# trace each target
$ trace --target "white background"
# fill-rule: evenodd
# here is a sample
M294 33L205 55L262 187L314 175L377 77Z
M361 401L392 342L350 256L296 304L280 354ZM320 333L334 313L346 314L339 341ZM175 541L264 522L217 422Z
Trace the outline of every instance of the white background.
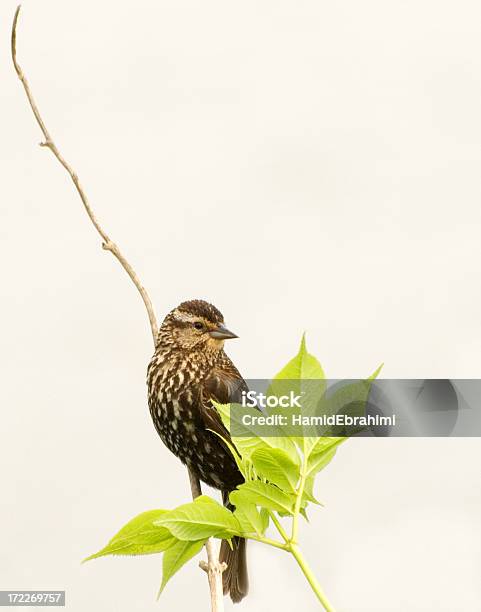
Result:
M481 330L479 281L481 205L481 12L478 2L380 1L363 2L162 0L137 2L41 0L25 2L19 26L19 56L55 140L81 177L101 221L136 267L154 300L159 318L183 299L198 297L214 302L240 337L227 348L245 377L269 377L295 354L302 331L330 377L366 376L385 361L384 377L480 377ZM186 470L162 445L151 424L146 402L145 371L153 349L142 302L115 260L103 251L67 176L47 150L39 149L40 134L9 61L9 31L15 3L4 0L0 6L1 160L1 424L0 589L66 589L69 611L208 610L207 580L193 561L172 580L158 604L154 601L161 574L161 557L100 560L81 566L81 559L101 547L124 522L143 509L174 506L189 499ZM339 612L480 611L481 446L478 439L350 440L319 479L317 493L326 508L313 510L300 539L321 583ZM250 544L251 594L238 609L258 612L318 609L295 563L281 552Z

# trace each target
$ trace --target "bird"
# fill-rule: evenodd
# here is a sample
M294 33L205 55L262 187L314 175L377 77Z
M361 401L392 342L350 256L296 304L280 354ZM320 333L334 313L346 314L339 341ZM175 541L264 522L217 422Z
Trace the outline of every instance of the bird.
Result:
M225 326L223 314L214 306L204 300L194 299L182 303L167 314L159 329L154 354L147 369L148 403L151 416L156 430L164 444L177 457L204 483L221 491L224 505L231 510L235 509L229 502L229 493L243 483L244 479L228 446L223 440L233 444L213 401L224 404L234 402L240 404L242 393L248 390L246 383L233 363L224 351L224 341L238 337ZM223 595L229 595L234 603L240 602L248 593L248 578L246 556L246 540L237 536L232 539L232 549L226 540L221 541L219 560L228 566L223 573Z

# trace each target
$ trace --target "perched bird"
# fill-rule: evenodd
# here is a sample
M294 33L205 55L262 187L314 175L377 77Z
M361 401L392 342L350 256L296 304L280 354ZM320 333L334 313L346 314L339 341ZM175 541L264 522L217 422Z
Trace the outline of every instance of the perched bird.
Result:
M156 429L164 444L194 473L205 483L222 491L224 503L229 508L228 494L244 481L231 452L215 432L230 442L230 436L211 400L221 403L240 402L241 393L248 389L245 382L232 362L224 351L224 340L238 337L224 326L224 316L216 307L202 300L190 300L182 303L165 317L159 331L154 355L149 365L147 374L150 412ZM223 574L223 584L224 594L229 594L234 602L240 602L248 590L248 579L246 561L246 540L234 537L232 550L224 539L221 544L220 561L225 561L227 568Z

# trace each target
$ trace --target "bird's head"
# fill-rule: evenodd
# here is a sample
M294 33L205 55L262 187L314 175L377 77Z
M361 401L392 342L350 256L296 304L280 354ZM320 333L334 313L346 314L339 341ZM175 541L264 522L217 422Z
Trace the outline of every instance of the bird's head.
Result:
M162 324L160 331L164 341L178 349L189 351L196 350L214 352L222 350L225 339L236 338L238 337L225 327L223 314L214 306L204 300L191 300L182 303L168 314Z

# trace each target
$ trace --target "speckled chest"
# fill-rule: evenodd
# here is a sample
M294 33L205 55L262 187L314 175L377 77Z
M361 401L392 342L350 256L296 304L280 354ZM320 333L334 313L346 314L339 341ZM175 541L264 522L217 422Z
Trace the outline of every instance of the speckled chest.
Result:
M149 398L149 408L156 430L164 443L182 462L195 471L202 480L211 486L222 489L233 489L240 481L240 475L231 454L216 435L207 429L202 418L200 408L202 385L214 364L205 363L200 367L187 359L164 358L157 356L150 362L148 374Z

